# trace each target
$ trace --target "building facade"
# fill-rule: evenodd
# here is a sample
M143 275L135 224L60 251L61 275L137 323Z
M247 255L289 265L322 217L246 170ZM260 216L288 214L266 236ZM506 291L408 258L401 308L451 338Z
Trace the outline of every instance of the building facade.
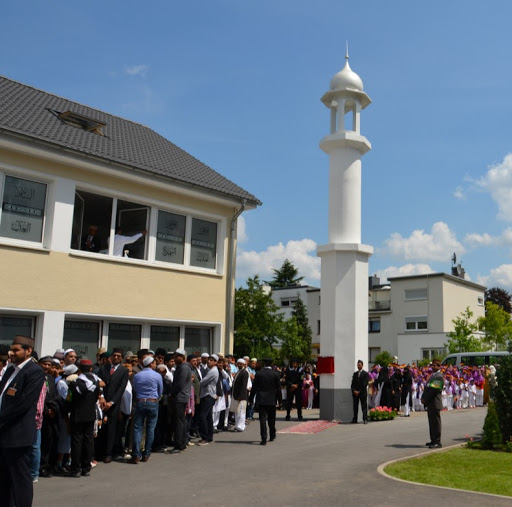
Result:
M389 278L389 283L381 286L375 277L370 278L369 299L369 362L372 364L377 354L387 350L391 355L397 356L400 363L412 363L446 354L445 344L448 340L447 333L453 330L452 320L459 316L468 306L474 315L474 319L485 316L484 293L487 288L457 276L440 273Z
M94 356L98 346L136 351L141 347L174 349L180 346L191 352L232 351L232 328L237 219L241 212L261 204L258 199L147 127L10 80L0 77L0 193L2 200L0 215L0 270L3 289L0 294L0 343L10 343L14 334L35 335L37 352L50 355L58 348L75 348L79 354Z

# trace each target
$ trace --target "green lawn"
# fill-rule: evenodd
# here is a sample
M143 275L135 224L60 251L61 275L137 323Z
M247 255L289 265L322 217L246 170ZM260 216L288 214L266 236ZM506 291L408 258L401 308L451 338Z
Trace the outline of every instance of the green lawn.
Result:
M398 462L385 467L385 472L394 477L420 483L502 495L512 496L512 453L486 451L463 448L459 448L443 452L437 452L424 457Z

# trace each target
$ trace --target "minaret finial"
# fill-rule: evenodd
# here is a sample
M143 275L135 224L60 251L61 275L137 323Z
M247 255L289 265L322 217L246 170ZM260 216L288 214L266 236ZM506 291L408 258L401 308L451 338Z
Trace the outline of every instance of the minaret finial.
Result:
M347 60L348 62L349 58L348 45L348 39L346 42L346 51L345 60Z

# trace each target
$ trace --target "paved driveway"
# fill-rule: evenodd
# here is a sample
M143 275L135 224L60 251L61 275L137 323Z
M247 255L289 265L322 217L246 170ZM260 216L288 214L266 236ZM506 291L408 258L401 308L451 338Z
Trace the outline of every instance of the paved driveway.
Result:
M264 447L259 445L259 422L252 422L244 433L220 433L212 445L190 448L180 456L153 454L147 463L134 465L119 463L99 464L90 477L77 479L55 477L50 479L41 478L35 486L35 507L44 507L68 504L135 507L176 505L191 506L291 506L296 507L377 505L395 507L413 502L452 506L512 506L512 500L412 485L391 480L378 474L377 467L385 461L426 452L424 444L428 439L428 425L425 413L415 413L409 418L401 418L391 421L354 425L348 424L338 425L313 435L278 434L276 441ZM476 435L481 431L486 412L485 407L470 410L443 412L443 445L465 442L465 434ZM280 412L277 430L294 425L296 421L286 422ZM305 411L305 416L318 417L318 411Z

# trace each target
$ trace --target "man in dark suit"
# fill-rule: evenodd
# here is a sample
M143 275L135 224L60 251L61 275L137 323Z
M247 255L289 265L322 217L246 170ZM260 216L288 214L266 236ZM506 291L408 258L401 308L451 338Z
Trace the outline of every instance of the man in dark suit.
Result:
M431 366L433 372L428 381L420 402L427 408L430 437L430 442L425 444L430 448L441 448L441 424L442 398L442 392L444 384L444 377L440 370L441 366L439 359L433 359Z
M122 365L123 356L122 349L118 348L114 348L112 352L110 364L101 365L98 375L105 383L104 394L105 404L103 409L107 419L107 440L104 459L105 464L112 462L113 451L116 450L119 454L123 453L121 442L121 426L119 422L120 406L122 397L126 388L129 377L129 370Z
M367 389L369 377L367 372L363 368L363 361L359 360L357 364L357 370L353 375L351 386L353 401L353 418L352 423L357 424L359 403L361 404L364 424L367 424L368 420L367 413Z
M0 383L0 489L5 507L31 507L33 498L33 485L30 468L31 462L31 450L36 438L36 413L37 405L44 382L44 372L31 358L34 347L34 338L22 336L15 336L10 349L10 360L12 364L7 369Z
M291 359L291 367L287 369L286 374L287 402L287 410L286 421L290 421L290 413L295 399L295 405L296 405L298 420L302 420L302 394L303 372L299 365L298 359Z
M276 420L276 406L278 402L281 403L281 387L279 374L272 369L272 359L264 359L264 367L257 371L255 376L250 395L250 402L254 403L255 396L259 414L261 440L260 445L266 445L267 439L267 419L268 421L270 441L275 440L276 436L275 422Z

